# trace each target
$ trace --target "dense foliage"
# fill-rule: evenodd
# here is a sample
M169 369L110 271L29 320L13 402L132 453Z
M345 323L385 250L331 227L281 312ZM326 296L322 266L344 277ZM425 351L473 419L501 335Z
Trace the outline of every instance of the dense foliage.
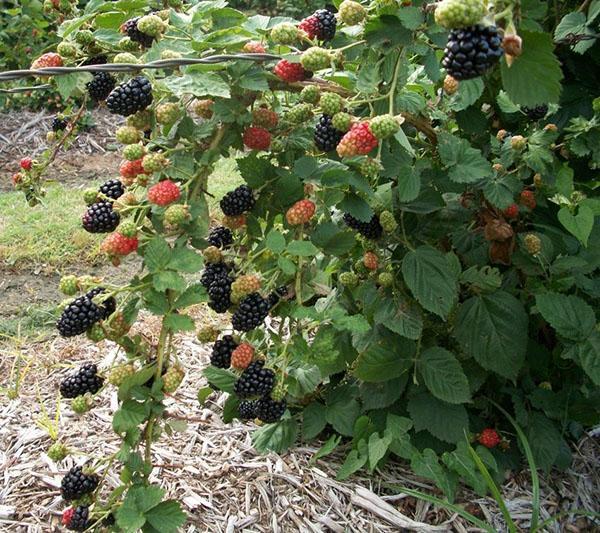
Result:
M90 520L115 517L117 530L174 531L184 518L178 506L147 480L152 469L151 442L177 427L165 415L164 397L175 392L183 377L172 336L179 332L199 330L200 341L214 344L207 380L229 394L223 418L257 418L266 423L253 434L256 449L281 451L301 439L328 438L321 455L344 443L349 453L338 475L343 478L364 467L373 470L394 458L406 459L417 474L434 480L451 499L460 479L482 493L487 485L468 450L468 440L495 476L522 463L522 450L497 405L511 413L528 436L537 464L545 470L570 464L569 442L599 420L600 339L594 305L599 289L600 202L594 196L600 159L600 100L591 100L598 85L600 3L499 2L445 0L439 4L377 0L365 5L345 0L336 15L323 9L301 21L245 15L220 0L171 4L172 9L145 17L150 1L126 0L109 3L92 0L79 16L60 25L62 58L46 57L42 62L74 64L101 52L114 62L266 51L286 56L283 61L242 60L153 71L99 82L86 73L55 78L64 95L89 93L112 111L130 116L115 137L124 145L121 178L86 194L84 225L91 232L111 232L102 246L114 263L133 251L142 256L144 270L122 288L88 279L63 279L65 293L86 292L65 308L58 326L67 337L86 331L93 341L108 337L123 347L118 367L100 370L87 366L70 379L67 389L81 411L107 381L119 387L119 406L112 425L124 442L110 462L92 462L88 469L101 471L119 461L121 485L106 502L95 501ZM235 157L245 184L221 199L222 218L211 231L205 189L215 163L222 157ZM215 312L232 312L230 330L219 332L196 323L186 309L206 300ZM47 161L27 162L14 180L33 204L42 192L40 178ZM126 333L141 309L164 317L157 343ZM74 473L78 486L96 481ZM198 391L202 402L213 392L211 388ZM80 521L89 511L76 508Z

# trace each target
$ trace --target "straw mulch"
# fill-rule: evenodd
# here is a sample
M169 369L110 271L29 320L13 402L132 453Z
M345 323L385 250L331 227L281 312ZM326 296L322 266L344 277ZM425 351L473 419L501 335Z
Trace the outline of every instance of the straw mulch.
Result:
M258 455L252 448L249 425L239 423L223 424L220 415L225 396L214 393L205 406L200 406L196 397L197 390L207 384L201 373L208 361L209 350L189 335L177 338L178 355L187 372L186 379L173 398L167 401L168 411L181 420L187 419L187 429L170 437L165 435L154 446L155 481L162 484L170 496L181 500L190 518L185 531L227 532L240 531L265 532L310 532L475 531L456 515L386 489L391 483L437 493L430 482L415 477L402 465L394 464L370 477L362 473L345 482L336 482L335 475L344 454L333 454L311 465L311 457L318 448L307 445L295 448L282 455ZM118 354L111 343L92 344L87 341L56 339L51 342L21 346L5 346L0 363L1 384L5 387L16 361L22 369L30 365L21 385L18 399L7 401L4 395L0 410L0 530L26 532L57 531L60 515L65 506L59 495L60 479L71 466L84 463L87 457L98 458L116 451L118 440L111 432L111 415L118 406L114 390L104 391L95 408L81 418L70 410L68 402L61 402L60 424L61 438L74 450L80 452L55 465L44 453L51 442L46 432L34 424L41 416L40 400L52 416L55 412L57 384L70 365L93 360L106 369ZM566 509L599 509L598 441L588 437L580 443L572 470L565 474L555 475L543 481L542 518ZM531 491L529 478L520 473L505 484L504 493L513 514L522 526L527 526L531 508ZM464 492L459 497L469 510L489 522L499 531L504 530L501 516L493 501ZM585 531L587 522L571 518L548 531ZM136 326L148 338L155 338L158 323L156 317L147 317ZM107 474L108 487L118 485L118 472L114 470Z

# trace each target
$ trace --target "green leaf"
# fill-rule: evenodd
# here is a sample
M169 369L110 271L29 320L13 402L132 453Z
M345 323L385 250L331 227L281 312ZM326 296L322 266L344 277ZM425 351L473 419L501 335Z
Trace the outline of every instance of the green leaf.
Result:
M457 443L464 439L464 432L468 431L469 423L468 413L463 405L450 404L437 399L425 391L411 397L408 402L407 408L414 425L415 431L426 430L438 439L451 443Z
M334 222L324 222L317 226L312 233L311 238L313 244L322 250L326 255L342 256L349 252L354 246L356 241L354 235L348 231L340 231L339 227Z
M526 434L537 467L549 472L558 456L560 450L562 439L560 433L552 421L545 417L542 413L534 411L530 413L529 423Z
M458 183L474 183L492 175L492 169L489 162L483 156L480 150L473 148L467 140L445 133L438 135L439 142L438 147L438 151L443 164L448 168L448 175L451 181Z
M144 259L147 267L150 272L155 272L163 269L169 263L171 256L171 250L168 244L164 238L156 236L149 242L144 251Z
M327 424L326 415L326 407L321 403L316 401L309 404L302 412L302 435L304 439L311 440L318 436L325 428Z
M438 398L449 403L464 403L470 401L470 392L468 380L462 369L461 365L452 353L440 347L433 347L424 351L421 355L418 361L418 366L424 380L425 384L431 393Z
M459 88L451 103L450 108L456 111L460 111L466 109L476 102L480 98L483 93L484 85L482 78L475 78L475 79L460 81Z
M179 309L184 308L201 303L207 301L207 294L205 288L201 284L189 285L186 290L179 296L174 305L175 308Z
M186 515L182 509L180 503L174 500L168 500L160 503L151 509L146 514L146 519L149 524L162 533L176 533L186 520Z
M311 457L310 462L313 463L317 461L317 460L330 454L335 450L341 441L342 437L343 436L334 434L321 446L321 448Z
M201 270L203 264L203 260L202 256L191 249L184 247L179 247L172 250L169 262L168 267L174 270L189 273L195 273Z
M546 321L556 330L558 334L568 339L579 341L586 339L591 333L596 324L595 314L593 308L588 305L585 301L576 296L548 292L536 296L536 307Z
M365 352L360 354L354 369L354 375L361 380L368 382L382 382L394 379L406 372L412 367L412 362L416 349L414 342L397 336L397 340L392 344L380 342L372 344Z
M231 394L234 392L234 385L237 380L237 376L230 371L225 369L221 369L213 366L208 366L204 369L203 374L209 383L217 387L218 389Z
M145 420L147 413L146 406L142 403L132 400L126 400L118 410L114 413L112 425L115 432L121 434L131 429L135 428Z
M198 66L191 66L187 67L183 67L184 76L170 76L164 79L164 83L176 96L181 97L192 94L197 97L208 96L215 97L230 98L230 90L228 84L218 73L201 71Z
M509 379L515 379L524 361L528 336L528 316L521 302L509 293L502 291L487 295L475 296L464 302L459 308L456 319L454 334L464 351L471 356L483 367Z
M309 241L299 241L295 240L290 242L287 248L287 252L292 255L297 256L308 257L318 255L319 251L317 247Z
M322 379L319 368L315 365L310 366L304 365L299 367L293 367L288 370L288 374L291 381L289 385L289 390L292 395L297 397L301 397L315 391Z
M369 222L374 214L373 210L365 200L356 195L348 194L343 201L339 203L339 209L350 214L354 217L364 222Z
M571 35L578 36L591 37L595 35L594 30L587 25L587 19L585 13L578 11L569 13L563 17L563 18L555 29L554 38L557 42L570 37ZM593 46L595 42L594 38L582 39L572 46L573 51L579 53L583 53Z
M78 93L83 94L85 90L85 84L92 79L91 73L83 73L73 73L55 77L54 79L56 83L58 92L59 92L63 100L68 100L73 94Z
M152 277L152 282L155 289L160 292L164 292L169 289L175 290L176 292L180 292L184 290L186 286L185 278L173 271L161 271L156 273Z
M354 424L360 413L360 406L354 396L353 388L347 385L342 385L331 391L327 399L326 418L327 422L332 425L337 432L345 436L352 436L353 432Z
M580 205L578 209L577 215L573 215L570 211L568 207L562 207L558 213L558 219L565 228L573 235L586 247L594 225L594 212L587 205Z
M586 373L595 384L600 386L600 332L594 331L588 339L574 346L567 352L567 356L577 361Z
M193 319L189 316L184 314L170 314L165 317L164 321L164 325L172 332L186 331L193 331L195 328L195 323Z
M514 196L519 191L522 186L522 183L518 177L506 174L500 177L496 177L486 180L485 184L483 188L483 192L486 198L491 204L500 209L505 209L514 202Z
M406 372L399 378L394 379L382 382L368 383L370 382L362 382L360 385L360 396L364 411L375 409L382 409L391 405L401 397L406 387L408 379L408 373Z
M285 250L286 243L285 238L281 232L273 228L267 235L265 239L265 246L274 253L279 254Z
M378 433L372 433L369 438L368 445L369 466L372 472L376 467L377 465L385 455L388 449L391 442L391 439L387 437L380 437Z
M265 425L253 433L252 438L255 449L260 453L264 453L271 451L278 453L282 453L293 445L297 437L298 431L297 423L294 418L286 418L277 423Z
M469 451L467 443L464 440L458 443L456 450L449 452L445 452L442 456L442 461L446 464L448 468L453 470L459 474L475 491L479 496L485 496L487 492L487 485L485 480L477 469L476 465Z
M519 34L523 40L522 46L523 54L515 58L510 68L505 60L501 60L501 71L503 86L511 100L518 105L531 107L544 103L554 104L559 102L561 91L561 81L563 77L560 63L554 54L554 48L551 36L545 33L520 30ZM536 80L535 85L530 82Z
M427 246L422 246L408 253L404 258L402 264L402 272L407 285L415 297L424 308L445 319L450 311L454 306L458 296L458 285L457 280L449 265L445 256L434 248Z
M279 255L277 262L278 266L284 274L290 276L296 274L296 267L295 263L288 258Z
M396 187L398 199L401 202L410 202L416 199L419 195L421 188L421 180L420 175L415 167L402 167L399 173Z
M406 435L410 429L412 429L413 425L412 421L408 418L388 413L386 420L386 425L385 434L392 439L403 439Z
M456 486L456 482L455 478L449 476L448 474L440 464L436 454L432 449L426 448L422 453L416 452L411 459L411 467L416 474L432 480L440 487L449 500L453 499L454 493Z
M499 107L502 112L510 114L512 113L516 113L520 112L520 107L513 103L510 99L506 92L501 90L498 94L497 98L497 102Z
M358 450L351 450L346 459L342 465L337 472L336 479L341 480L346 479L359 470L367 463L368 456L364 455L359 455Z
M391 331L407 338L415 340L421 336L423 325L422 315L419 306L411 300L400 301L389 299L383 299L376 310L374 316L375 322L382 324Z

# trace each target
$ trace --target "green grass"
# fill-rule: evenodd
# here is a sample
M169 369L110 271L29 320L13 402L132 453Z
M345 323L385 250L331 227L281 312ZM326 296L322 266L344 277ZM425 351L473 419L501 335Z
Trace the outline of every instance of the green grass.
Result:
M208 192L214 195L214 198L208 197L210 211L215 214L219 212L218 205L219 200L223 197L225 193L240 185L244 182L237 169L235 157L223 159L218 162L213 173L209 178L208 183Z
M21 191L0 194L0 263L18 266L44 267L64 267L71 264L92 264L98 259L98 245L103 237L87 233L81 226L81 217L84 207L81 190L68 187L58 184L52 184L47 187L48 192L43 204L32 208L28 206Z
M58 316L57 306L50 303L46 306L29 305L18 312L18 314L14 315L9 318L4 317L0 322L0 345L5 341L17 338L33 338L44 339L49 333L54 331L55 324Z

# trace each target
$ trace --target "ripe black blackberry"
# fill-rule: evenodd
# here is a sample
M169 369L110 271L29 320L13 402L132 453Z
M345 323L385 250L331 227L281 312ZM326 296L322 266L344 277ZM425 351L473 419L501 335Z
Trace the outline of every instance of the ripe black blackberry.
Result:
M228 248L233 242L233 235L230 229L223 226L218 226L211 230L207 239L210 245L215 246L219 248Z
M238 216L254 208L255 202L252 189L246 185L242 185L231 191L226 193L220 202L221 209L226 216Z
M99 192L109 198L115 200L124 194L125 190L122 182L118 179L111 179L102 184L99 189Z
M70 303L63 311L57 323L57 328L62 337L72 337L83 333L89 329L92 325L101 320L108 318L116 309L116 301L111 297L98 304L93 301L93 298L105 290L102 288L97 288L90 291L83 296L77 298Z
M82 64L82 66L96 65L107 64L108 62L108 57L105 55L97 55L89 58L85 60Z
M268 303L270 308L272 308L279 303L280 299L288 295L288 290L287 286L280 286L274 291L269 294L267 298Z
M96 474L87 474L83 473L81 465L70 469L61 482L61 494L63 499L67 501L78 499L87 494L94 492L98 485L99 479Z
M137 76L117 86L109 95L106 100L107 107L111 113L126 116L134 114L147 108L153 102L152 86L147 78L141 76Z
M78 369L78 371L64 379L60 385L60 392L62 397L67 398L74 398L88 393L95 394L102 386L104 381L103 378L97 375L97 366L94 364L85 364Z
M230 269L225 263L210 263L206 265L206 266L202 274L200 282L204 287L208 290L212 284L218 277L225 276L229 273Z
M503 54L502 40L495 26L489 26L477 25L450 31L442 62L442 66L446 69L447 73L457 80L465 80L479 77L493 66Z
M287 408L287 404L285 400L277 401L267 396L258 400L255 407L256 417L264 423L274 423L281 419Z
M115 87L116 83L116 79L108 72L99 72L93 74L93 79L85 84L90 98L96 101L104 101L109 95Z
M51 127L52 131L56 133L62 131L66 129L68 125L69 119L68 117L57 117L59 116L52 118Z
M251 293L241 301L238 308L234 313L232 317L232 325L235 330L240 331L250 331L261 325L267 316L270 309L269 302L257 293Z
M234 349L237 348L238 344L231 335L225 335L222 339L218 340L214 343L210 359L211 365L212 365L218 368L229 368L231 363L231 355Z
M240 402L238 409L240 420L251 420L256 418L256 407L257 401L249 401L245 400Z
M85 230L91 233L109 233L116 229L120 221L120 215L113 208L112 202L104 200L90 205L82 218L82 224Z
M239 398L244 399L260 396L265 396L270 394L273 389L275 381L275 375L272 369L264 368L264 360L258 360L251 363L243 372L234 385L234 391Z
M367 239L376 240L380 238L383 232L383 230L378 217L374 214L369 222L364 222L355 218L350 213L345 213L343 216L343 220L348 227L356 231Z
M337 24L336 18L334 13L327 9L318 9L313 15L316 19L318 23L316 27L316 35L319 40L326 41L330 41L335 37Z
M320 117L318 122L315 127L314 134L314 142L318 149L327 152L334 151L344 135L344 133L334 128L332 124L332 117L324 114Z
M78 506L74 509L69 521L65 525L68 530L75 531L84 531L91 525L89 521L89 506Z
M522 106L521 109L527 116L530 120L541 120L547 115L548 111L548 105L542 104L534 107L530 107Z
M151 47L154 39L154 37L141 32L138 28L137 24L140 18L139 16L125 22L120 30L128 35L127 36L133 41L138 43L142 46L146 48Z
M231 287L233 280L226 274L216 277L209 287L208 292L210 298L209 305L216 313L225 313L231 305Z

